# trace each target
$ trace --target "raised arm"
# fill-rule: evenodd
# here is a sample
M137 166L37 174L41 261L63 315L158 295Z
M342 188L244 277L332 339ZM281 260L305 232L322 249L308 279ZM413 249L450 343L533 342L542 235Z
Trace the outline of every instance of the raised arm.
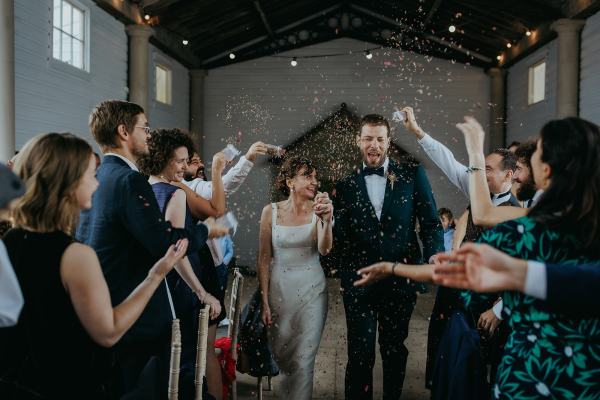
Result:
M467 149L469 156L470 171L469 175L470 195L470 200L473 222L477 225L487 227L492 227L500 223L527 215L527 209L517 207L505 206L494 207L489 196L489 189L486 178L485 157L483 151L483 144L485 134L480 124L473 117L465 117L465 122L457 124L457 128L463 132Z
M452 152L444 145L427 134L421 129L416 120L412 107L406 107L402 109L406 114L406 118L404 121L405 128L416 137L419 144L423 149L427 155L438 168L440 168L450 181L456 186L467 196L469 196L469 183L467 171L467 167L456 160Z
M60 273L62 282L70 298L76 313L84 328L95 342L105 347L110 347L116 344L119 340L141 315L151 297L160 284L166 284L164 277L185 254L187 249L187 240L184 239L169 247L166 253L149 271L148 275L125 300L113 308L107 284L104 278L96 253L88 246L78 243L71 244L66 250L61 260Z
M452 247L453 251L459 249L465 237L467 224L468 224L469 210L467 209L455 222L455 231L453 239Z
M265 325L270 325L272 322L269 304L269 290L270 272L269 270L272 257L271 227L272 221L272 206L269 204L263 208L260 224L259 238L258 271L259 284L261 292L261 298L262 302L261 315L262 320Z

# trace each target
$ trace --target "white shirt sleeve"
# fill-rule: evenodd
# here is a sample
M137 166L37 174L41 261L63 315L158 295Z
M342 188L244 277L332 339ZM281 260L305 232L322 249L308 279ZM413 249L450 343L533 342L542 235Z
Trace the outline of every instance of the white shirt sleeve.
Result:
M234 193L241 185L245 180L248 175L254 164L254 163L248 160L243 155L236 164L222 178L224 187L225 194L228 196Z
M547 297L547 279L546 264L534 261L528 261L528 266L525 280L524 293L528 295L545 301Z
M426 133L423 138L418 141L419 145L421 146L429 158L437 165L453 184L459 188L468 198L469 194L469 177L467 171L467 167L456 160L453 154L448 148L438 141L434 139Z
M492 310L494 314L499 320L503 320L501 314L503 307L503 300L499 300L492 308Z
M24 303L22 293L20 289L19 284L11 264L5 247L0 239L0 327L6 327L15 325L17 321Z

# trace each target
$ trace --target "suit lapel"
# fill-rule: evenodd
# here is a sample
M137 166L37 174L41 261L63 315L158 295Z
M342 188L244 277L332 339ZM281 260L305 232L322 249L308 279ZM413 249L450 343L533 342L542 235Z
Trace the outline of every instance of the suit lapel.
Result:
M398 179L398 174L395 163L390 159L388 166L388 173L386 176L386 186L383 205L382 207L381 220L383 220L383 216L387 215L387 211L390 206L392 202L394 192L399 184ZM391 180L388 176L392 175L397 177L392 188Z
M366 204L368 207L369 215L373 216L374 219L377 220L376 212L369 198L363 173L361 168L355 173L354 180L355 183L358 188L358 192L357 194L359 203Z

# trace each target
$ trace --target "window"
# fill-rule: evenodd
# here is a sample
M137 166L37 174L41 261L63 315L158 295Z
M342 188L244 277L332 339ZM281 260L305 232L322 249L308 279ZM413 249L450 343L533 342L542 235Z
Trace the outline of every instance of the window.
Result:
M83 70L88 71L87 41L88 21L88 11L77 3L71 0L54 0L53 21L53 41L52 48L53 58Z
M171 70L163 65L156 65L155 70L156 94L156 101L165 104L171 104Z
M529 68L529 85L528 104L531 105L539 102L545 99L545 86L546 64L545 60L542 60Z

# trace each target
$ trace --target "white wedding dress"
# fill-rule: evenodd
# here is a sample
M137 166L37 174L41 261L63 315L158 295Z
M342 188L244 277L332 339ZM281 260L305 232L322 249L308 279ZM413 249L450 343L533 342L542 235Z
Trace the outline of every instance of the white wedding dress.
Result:
M316 217L313 213L312 223L298 226L277 226L277 205L272 203L272 238L273 260L271 267L269 290L269 302L273 323L269 329L269 338L275 359L280 369L281 378L280 397L288 400L298 400L311 399L312 395L315 360L322 335L327 312L327 288L324 273L320 263L315 234Z

